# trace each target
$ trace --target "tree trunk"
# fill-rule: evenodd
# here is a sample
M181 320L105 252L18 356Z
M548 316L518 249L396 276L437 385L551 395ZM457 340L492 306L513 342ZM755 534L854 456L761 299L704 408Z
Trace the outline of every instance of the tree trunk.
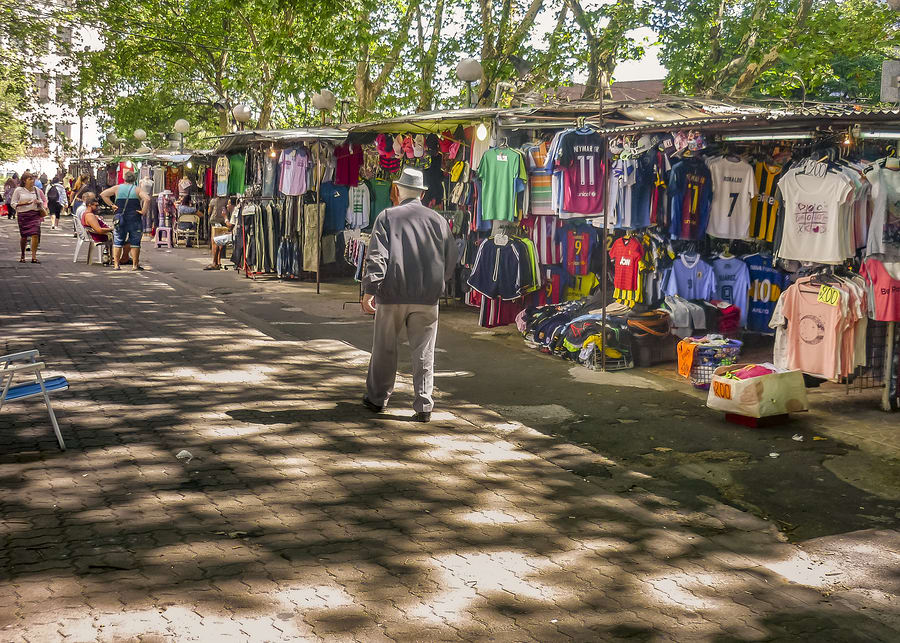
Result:
M363 43L360 48L360 59L357 65L357 70L354 85L357 96L357 105L359 117L363 118L367 115L375 101L379 97L398 62L400 54L408 41L410 28L413 16L420 4L420 0L410 0L406 11L397 26L397 35L393 42L392 47L375 80L371 80L371 67L369 61L369 48L368 43ZM367 22L371 22L371 15L367 15Z

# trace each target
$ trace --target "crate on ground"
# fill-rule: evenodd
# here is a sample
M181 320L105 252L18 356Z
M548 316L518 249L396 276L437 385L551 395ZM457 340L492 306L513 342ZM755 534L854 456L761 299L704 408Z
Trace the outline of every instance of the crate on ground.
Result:
M722 338L722 336L709 336L698 338L687 338L679 342L677 347L678 359L678 372L689 379L696 388L708 389L714 373L717 368L736 363L739 358L743 344L740 340Z

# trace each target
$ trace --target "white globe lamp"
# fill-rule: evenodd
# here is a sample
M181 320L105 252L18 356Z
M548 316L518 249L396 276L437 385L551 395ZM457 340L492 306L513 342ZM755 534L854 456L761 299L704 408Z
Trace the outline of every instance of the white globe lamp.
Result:
M147 138L147 134L145 130L139 128L134 130L133 134L135 139L139 141L143 141Z
M246 104L237 104L232 110L232 115L239 124L241 129L251 119L251 110Z
M174 125L174 131L182 135L187 133L190 129L190 125L188 121L182 118L177 120Z
M473 58L467 58L460 60L456 67L456 74L459 80L467 83L467 105L472 106L471 93L471 89L472 83L481 79L483 74L483 70L482 66L478 60Z

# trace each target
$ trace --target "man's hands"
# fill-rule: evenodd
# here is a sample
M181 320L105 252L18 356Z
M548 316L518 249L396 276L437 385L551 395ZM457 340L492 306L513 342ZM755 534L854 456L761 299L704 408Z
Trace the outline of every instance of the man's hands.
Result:
M374 295L370 294L364 294L361 303L361 307L363 312L367 314L374 315L376 311L376 307L374 301Z

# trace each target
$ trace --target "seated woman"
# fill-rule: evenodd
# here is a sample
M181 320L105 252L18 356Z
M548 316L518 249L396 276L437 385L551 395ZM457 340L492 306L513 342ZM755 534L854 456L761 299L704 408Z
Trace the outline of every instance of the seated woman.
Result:
M95 242L105 244L108 248L108 256L112 256L112 240L110 235L113 231L97 213L99 207L99 203L94 193L87 192L82 194L83 204L78 209L76 216L80 216L80 220L86 231Z

